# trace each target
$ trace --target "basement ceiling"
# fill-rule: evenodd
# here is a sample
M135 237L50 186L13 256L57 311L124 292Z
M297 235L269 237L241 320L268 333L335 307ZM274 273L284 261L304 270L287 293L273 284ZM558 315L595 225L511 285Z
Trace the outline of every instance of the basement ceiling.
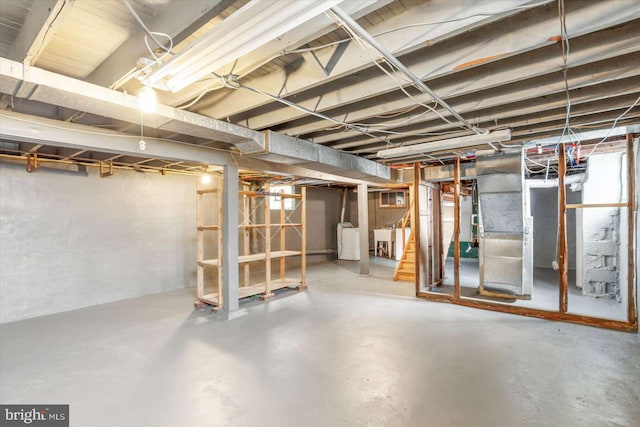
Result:
M640 4L637 0L583 1L460 0L346 0L338 5L470 124L485 131L511 128L512 140L504 144L517 147L529 141L585 131L640 123ZM383 163L402 164L413 162L442 163L462 152L453 150L386 160L376 157L380 149L411 145L472 134L451 113L388 63L364 41L337 24L326 12L226 64L210 71L208 76L175 93L157 90L159 98L165 104L256 130L272 130ZM112 89L136 94L146 73L137 65L141 57L155 70L252 2L245 0L131 0L127 2L112 0L4 0L0 5L1 56ZM141 127L107 117L12 97L9 92L3 96L2 107L24 113L135 134ZM221 146L225 144L157 130L153 136L194 144ZM165 53L146 38L139 20L165 45Z

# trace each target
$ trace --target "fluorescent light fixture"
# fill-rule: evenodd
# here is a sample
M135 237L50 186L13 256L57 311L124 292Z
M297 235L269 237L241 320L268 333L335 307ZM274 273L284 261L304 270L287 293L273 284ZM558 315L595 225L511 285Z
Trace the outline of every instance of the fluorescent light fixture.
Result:
M156 110L157 106L157 99L155 91L150 86L145 86L140 89L138 96L138 105L140 110L146 112L152 112Z
M342 2L342 0L321 0L317 1L299 0L280 0L276 1L252 0L181 51L162 66L150 74L145 81L155 87L162 87L176 92L228 64L232 63L242 56L261 47L268 42L278 37Z
M385 159L390 158L402 157L414 154L421 154L444 150L464 148L484 144L502 141L507 141L511 139L511 129L506 129L484 134L480 134L442 140L382 150L377 152L377 157Z

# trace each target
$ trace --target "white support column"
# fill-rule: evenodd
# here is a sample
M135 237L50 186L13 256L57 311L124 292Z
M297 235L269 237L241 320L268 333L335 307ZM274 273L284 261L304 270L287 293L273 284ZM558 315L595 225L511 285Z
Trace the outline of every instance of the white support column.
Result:
M360 251L360 275L366 276L370 275L369 250L369 232L368 209L368 191L367 184L358 184L357 194L358 206L359 247Z
M222 204L223 211L222 232L223 243L222 248L222 269L223 279L222 283L224 302L222 309L222 316L224 320L229 320L245 315L247 311L239 309L239 294L238 229L238 167L234 165L227 165L223 167L223 181Z

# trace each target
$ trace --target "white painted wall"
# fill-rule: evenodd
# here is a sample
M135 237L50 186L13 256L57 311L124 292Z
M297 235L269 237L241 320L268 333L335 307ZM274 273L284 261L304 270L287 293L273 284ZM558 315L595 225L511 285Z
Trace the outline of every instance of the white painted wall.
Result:
M627 209L605 207L599 208L584 209L579 214L578 228L582 233L581 245L578 249L579 258L577 280L585 295L601 297L617 297L620 302L621 295L620 289L626 281L627 235L626 231L628 222L626 212L622 216L622 211ZM590 156L588 166L588 179L582 184L583 203L618 203L627 200L627 173L626 156L623 152L598 154Z
M118 171L110 178L100 178L96 169L91 168L85 173L41 169L29 175L21 165L0 163L0 323L13 321L195 285L196 247L195 177Z
M460 242L468 242L472 241L472 228L471 224L472 206L472 199L471 195L466 197L460 197Z

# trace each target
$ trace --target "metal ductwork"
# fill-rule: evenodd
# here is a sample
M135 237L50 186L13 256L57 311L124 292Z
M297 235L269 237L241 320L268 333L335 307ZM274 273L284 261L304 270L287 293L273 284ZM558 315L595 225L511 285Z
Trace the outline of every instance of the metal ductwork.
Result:
M378 182L389 182L392 178L391 169L385 165L304 140L270 131L265 131L265 149L263 153L254 153L253 157L270 162L293 165L356 179Z
M530 297L532 281L532 243L531 222L525 219L523 194L524 184L522 173L522 154L520 152L489 157L477 157L476 167L479 201L480 233L479 240L480 286L486 290L506 293L525 298Z
M375 162L303 140L269 131L263 133L198 114L159 104L157 110L144 116L145 125L161 130L232 144L242 157L284 165L296 165L296 169L330 173L335 176L377 183L388 183L392 181L392 172L390 168ZM127 122L138 124L140 115L137 97L6 59L0 57L0 92L13 96L71 109Z

